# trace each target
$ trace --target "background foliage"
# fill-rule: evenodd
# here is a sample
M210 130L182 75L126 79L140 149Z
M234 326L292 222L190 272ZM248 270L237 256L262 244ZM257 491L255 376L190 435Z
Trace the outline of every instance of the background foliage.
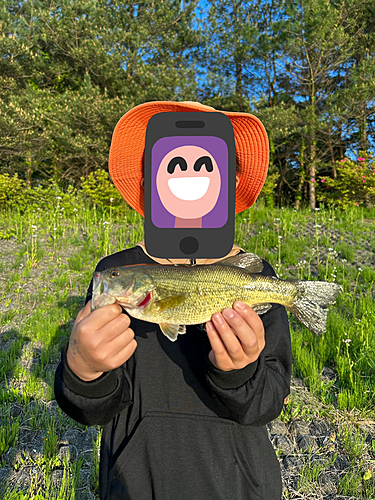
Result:
M126 111L138 104L154 100L197 100L221 110L252 112L261 118L269 134L271 149L270 172L275 189L265 195L270 203L315 206L317 200L342 204L343 178L338 169L341 160L348 159L345 169L351 168L374 146L375 74L375 13L372 0L264 0L260 1L218 0L148 0L141 2L126 0L0 0L0 173L24 179L26 187L45 185L53 178L60 188L77 187L94 171L106 169L111 138L116 123ZM355 188L356 198L348 197L348 203L374 203L371 194ZM328 200L316 183L317 177L327 179L326 186L336 186Z

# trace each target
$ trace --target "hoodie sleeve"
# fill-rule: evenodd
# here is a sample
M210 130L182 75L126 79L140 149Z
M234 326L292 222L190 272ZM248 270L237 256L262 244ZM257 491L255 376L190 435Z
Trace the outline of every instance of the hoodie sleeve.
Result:
M128 405L132 404L131 391L131 382L130 377L126 369L126 364L116 369L104 373L98 378L92 381L84 381L77 376L70 368L67 362L67 351L69 343L67 343L62 351L60 363L57 368L55 373L54 390L56 400L62 410L73 419L82 424L87 425L104 425L109 422ZM100 271L110 266L102 261L97 264L95 271ZM91 299L92 291L92 279L87 292L85 304Z
M54 391L56 399L61 409L70 417L80 423L86 425L104 425L111 421L115 415L119 413L132 402L130 393L131 389L131 384L128 374L123 366L117 369L102 374L99 378L92 381L83 381L71 370L67 362L66 355L68 345L67 343L61 354L61 361L57 368L55 375Z
M282 410L285 397L289 394L292 366L291 342L288 318L284 307L274 303L271 309L265 314L260 316L264 324L266 344L258 359L244 368L227 372L217 369L206 357L206 380L214 396L226 407L231 419L243 425L249 425L262 426L278 417ZM264 275L276 275L268 263L264 262L265 266Z

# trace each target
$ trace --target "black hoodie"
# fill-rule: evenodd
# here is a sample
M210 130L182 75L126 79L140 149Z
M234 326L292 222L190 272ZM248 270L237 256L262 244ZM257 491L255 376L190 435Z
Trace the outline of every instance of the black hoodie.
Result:
M279 465L265 426L269 422L278 417L283 407L284 398L289 394L292 360L290 334L285 307L275 304L261 318L265 328L266 345L258 359L243 369L224 372L213 366L208 359L210 344L206 334L196 326L187 326L187 334L179 336L176 342L171 342L162 334L158 325L131 318L131 324L138 346L132 357L122 366L88 382L82 380L71 371L66 360L67 344L63 350L55 376L55 397L62 410L76 421L86 425L104 425L101 443L100 464L100 500L281 500L281 474ZM97 271L117 266L141 263L156 263L137 246L104 258L96 267ZM263 275L276 275L268 262L264 261ZM92 281L87 292L86 303L91 299Z

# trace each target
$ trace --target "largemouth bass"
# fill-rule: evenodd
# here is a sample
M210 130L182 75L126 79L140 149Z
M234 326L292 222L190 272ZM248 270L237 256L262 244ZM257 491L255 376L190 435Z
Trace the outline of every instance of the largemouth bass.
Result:
M93 274L92 310L114 303L121 304L131 317L158 324L161 330L171 341L175 341L178 335L186 332L186 325L202 324L210 320L213 314L233 305L237 299L249 305L259 314L265 313L276 303L284 306L313 333L320 335L324 333L326 327L327 307L334 302L341 290L341 286L331 282L292 280L285 280L259 275L263 268L262 260L256 254L244 253L223 260L213 264L192 266L178 265L139 264L108 269Z

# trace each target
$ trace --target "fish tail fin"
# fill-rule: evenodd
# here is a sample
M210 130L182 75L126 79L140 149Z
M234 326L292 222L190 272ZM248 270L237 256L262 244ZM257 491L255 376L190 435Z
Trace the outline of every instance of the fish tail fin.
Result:
M289 311L312 332L317 335L322 335L326 329L327 315L327 307L333 303L343 288L336 283L316 281L302 281L296 280L295 284L297 291L297 296L292 306L288 307Z

